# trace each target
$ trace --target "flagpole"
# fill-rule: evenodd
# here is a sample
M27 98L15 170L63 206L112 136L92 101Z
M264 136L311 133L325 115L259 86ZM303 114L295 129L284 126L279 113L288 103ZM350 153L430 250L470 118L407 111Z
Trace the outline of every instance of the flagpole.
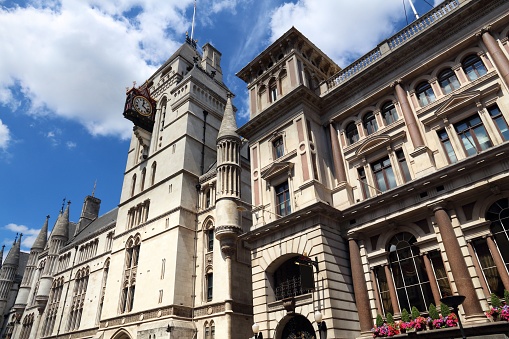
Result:
M194 29L195 23L196 7L196 0L194 2L194 7L192 23L191 37L191 41L193 41Z
M416 18L416 20L419 19L419 16L416 10L412 1L413 0L409 0L410 5Z

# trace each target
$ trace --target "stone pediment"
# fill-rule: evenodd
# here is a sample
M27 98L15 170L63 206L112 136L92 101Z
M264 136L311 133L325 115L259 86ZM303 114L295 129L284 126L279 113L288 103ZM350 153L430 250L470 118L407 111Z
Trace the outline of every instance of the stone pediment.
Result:
M469 105L473 103L479 102L481 95L481 91L468 91L470 92L465 92L453 95L435 111L435 116L439 118L445 117L449 113Z
M273 178L283 174L287 174L290 173L294 165L293 163L289 162L276 162L272 164L267 168L261 171L261 178L267 181L269 181L273 179Z
M383 135L380 135L369 138L361 144L358 148L356 152L356 156L359 156L370 152L383 146L388 144L391 140L391 139L390 135L385 134L381 134Z

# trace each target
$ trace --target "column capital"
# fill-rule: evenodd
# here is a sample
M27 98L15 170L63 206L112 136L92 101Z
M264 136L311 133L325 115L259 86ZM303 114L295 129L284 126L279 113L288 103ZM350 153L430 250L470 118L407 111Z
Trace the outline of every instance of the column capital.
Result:
M439 210L446 210L447 208L448 203L446 200L443 200L436 202L427 206L433 213L437 212Z
M397 87L399 85L400 87L402 83L402 79L400 78L398 79L397 79L390 84L390 87L393 88Z
M487 33L491 34L491 25L487 25L483 27L482 26L481 30L476 33L476 37L482 37L483 34Z

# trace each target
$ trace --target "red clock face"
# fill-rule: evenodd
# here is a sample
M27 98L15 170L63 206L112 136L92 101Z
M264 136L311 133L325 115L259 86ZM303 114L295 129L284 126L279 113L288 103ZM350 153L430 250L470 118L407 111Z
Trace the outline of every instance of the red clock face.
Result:
M152 113L152 107L150 102L145 98L141 96L136 96L133 101L133 105L135 110L140 114L146 116L150 116Z

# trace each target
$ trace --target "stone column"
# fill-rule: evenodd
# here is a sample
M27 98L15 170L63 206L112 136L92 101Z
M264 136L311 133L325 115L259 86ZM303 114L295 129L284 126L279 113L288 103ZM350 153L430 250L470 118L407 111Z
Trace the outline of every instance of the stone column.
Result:
M370 313L371 308L370 308L368 292L362 264L362 262L359 245L355 239L351 238L349 240L349 246L350 260L352 276L352 281L360 325L361 335L370 333L371 331L373 320Z
M462 252L456 235L448 214L442 205L434 205L433 210L434 216L440 232L447 257L448 257L450 266L459 295L464 295L466 298L462 305L467 318L470 317L484 316L480 303L478 298Z
M427 252L426 252L422 254L422 256L430 284L430 285L432 292L435 305L440 305L440 292L431 263L429 258L427 254Z
M335 173L338 183L345 182L347 181L346 175L343 163L343 159L339 142L336 129L332 121L329 125L330 135L332 150L333 161L334 163Z
M505 264L493 239L493 235L490 235L486 237L487 244L492 256L498 272L504 286L505 290L509 290L509 276L506 269Z
M420 147L425 146L425 144L418 126L417 124L417 120L411 108L407 98L406 94L401 85L401 81L397 81L392 84L393 88L394 87L398 101L402 110L404 119L407 126L414 149Z
M390 299L391 297L391 302L394 314L400 314L399 304L398 302L394 281L388 264L384 264L384 269L389 289Z
M490 25L481 30L479 34L488 51L493 59L494 63L498 70L502 79L507 87L509 87L509 60L507 59L499 45L490 32Z

